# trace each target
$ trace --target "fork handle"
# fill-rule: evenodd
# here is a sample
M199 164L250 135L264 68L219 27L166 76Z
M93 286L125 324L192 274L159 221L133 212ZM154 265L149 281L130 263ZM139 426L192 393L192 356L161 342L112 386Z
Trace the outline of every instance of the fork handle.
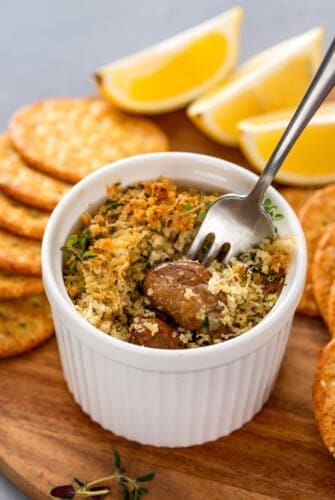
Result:
M257 183L248 196L255 199L259 202L263 201L264 194L294 144L314 114L335 84L335 38L334 38L312 81L277 145L263 171Z

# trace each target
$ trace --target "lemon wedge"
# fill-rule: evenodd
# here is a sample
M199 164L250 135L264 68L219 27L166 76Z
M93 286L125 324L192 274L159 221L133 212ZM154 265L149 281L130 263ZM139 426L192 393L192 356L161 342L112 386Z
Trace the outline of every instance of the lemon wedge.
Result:
M149 113L159 113L182 107L207 90L223 78L234 68L239 52L239 32L243 12L240 7L236 7L210 20L160 43L126 58L114 62L99 69L95 74L95 78L102 94L119 107L132 112Z
M323 31L320 27L298 36L287 40L255 56L248 61L223 83L191 104L187 111L188 116L198 127L212 138L224 144L237 145L238 141L237 123L243 119L263 113L291 107L297 104L305 91L322 57L322 49Z
M276 177L276 181L291 185L301 186L322 185L335 181L335 102L327 102L322 105L307 127L303 132L288 155ZM263 115L241 121L238 125L240 137L240 146L245 155L258 172L261 172L275 147L294 112L294 109Z

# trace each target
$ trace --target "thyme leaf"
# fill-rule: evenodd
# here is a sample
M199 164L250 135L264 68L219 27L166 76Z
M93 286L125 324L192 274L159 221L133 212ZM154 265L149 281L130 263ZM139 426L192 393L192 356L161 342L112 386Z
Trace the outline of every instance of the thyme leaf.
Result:
M284 218L284 215L280 213L277 212L278 207L274 204L272 202L270 198L266 198L263 203L263 206L266 211L270 216L273 221L278 221Z
M117 469L119 469L121 466L121 460L119 452L115 449L111 450L113 451L114 459L114 464Z
M155 474L154 472L150 472L150 473L140 476L139 475L136 479L136 481L140 482L144 482L152 480L154 478Z

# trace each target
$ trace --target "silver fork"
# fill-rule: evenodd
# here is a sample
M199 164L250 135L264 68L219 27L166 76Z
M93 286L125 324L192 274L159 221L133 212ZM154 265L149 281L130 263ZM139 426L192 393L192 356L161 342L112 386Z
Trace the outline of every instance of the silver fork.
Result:
M274 231L274 226L271 218L262 205L263 198L266 191L290 150L324 99L335 85L335 37L311 83L289 123L252 191L247 195L230 194L219 197L210 207L187 253L187 257L192 260L196 258L206 239L209 235L213 235L214 239L201 263L206 265L216 257L224 245L230 246L225 255L223 261L228 262L232 257L257 244L266 237L273 237Z

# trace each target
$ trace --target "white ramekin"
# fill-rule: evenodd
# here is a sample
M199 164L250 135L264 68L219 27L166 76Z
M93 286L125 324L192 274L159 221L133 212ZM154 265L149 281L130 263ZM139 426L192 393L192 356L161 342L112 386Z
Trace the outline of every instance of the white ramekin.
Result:
M118 181L125 185L140 180L155 179L161 174L183 184L247 194L257 179L256 175L224 160L197 154L172 152L142 155L119 161L98 170L74 186L58 205L51 216L43 239L42 250L43 280L52 311L63 370L69 389L83 410L102 426L116 434L143 444L174 447L194 445L217 439L239 428L259 411L267 400L275 382L285 348L295 310L303 288L306 265L306 253L304 236L296 216L288 204L275 189L269 188L267 194L285 216L278 223L280 233L296 236L297 248L288 273L286 284L276 305L260 323L247 333L221 344L189 350L165 350L148 348L127 343L109 336L90 325L76 310L66 292L62 276L61 247L83 212L99 204L106 196L106 186Z

